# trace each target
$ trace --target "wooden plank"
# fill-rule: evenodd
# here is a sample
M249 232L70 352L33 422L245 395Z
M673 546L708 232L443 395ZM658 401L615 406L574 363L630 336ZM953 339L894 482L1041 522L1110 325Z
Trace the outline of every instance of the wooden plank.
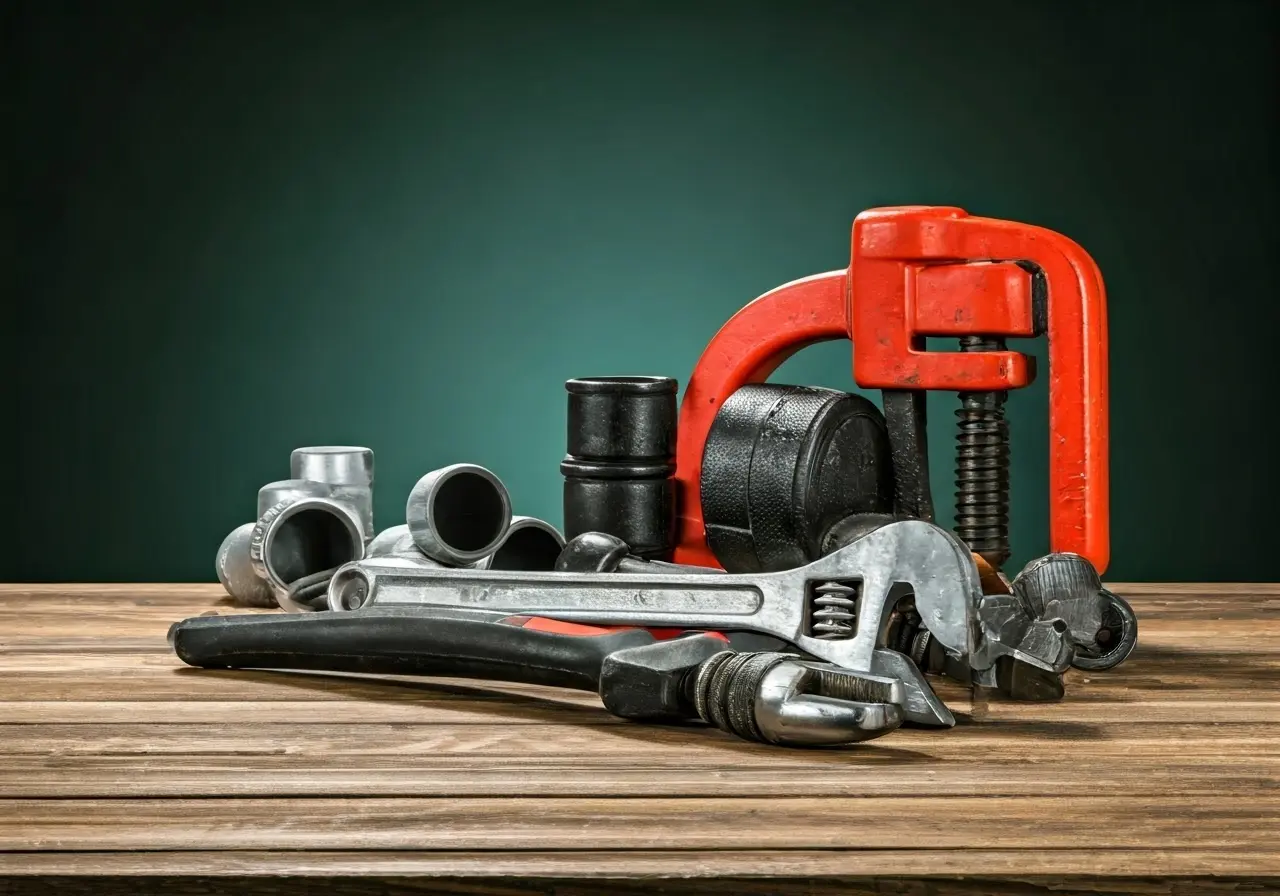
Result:
M759 878L768 887L770 879L867 878L877 876L934 877L929 896L942 896L943 876L963 876L989 880L1005 877L1022 881L1051 874L1062 880L1066 868L1078 868L1095 878L1114 877L1123 893L1171 893L1139 878L1203 875L1225 876L1229 879L1280 874L1280 862L1273 850L1147 849L1034 849L952 850L927 848L895 850L633 850L604 853L591 850L538 851L276 851L264 850L89 853L65 852L0 853L0 875L105 875L143 877L344 877L564 878L608 883L611 892L623 876L662 881L662 891L684 879L704 889L713 877L733 877L740 888ZM878 893L919 892L886 887ZM1232 889L1237 895L1262 890Z
M1220 762L1204 757L1173 763L1165 757L1131 758L1119 765L1112 758L1036 763L930 761L897 763L851 761L841 769L818 765L736 765L732 756L705 755L687 763L645 757L638 748L628 758L592 756L582 762L564 754L536 757L453 757L449 759L289 756L148 758L142 771L137 757L105 758L7 759L0 771L0 798L136 798L396 796L495 797L757 797L819 792L830 797L896 796L921 792L922 786L933 796L1042 796L1072 792L1084 781L1106 781L1108 788L1133 796L1280 797L1280 749L1271 755Z
M625 723L614 719L600 706L576 705L569 701L541 700L522 705L510 700L477 700L410 701L367 700L337 701L122 701L92 700L18 701L0 702L0 724L67 724L94 725L118 723L125 720L155 724L199 724L249 728L266 723L477 723L527 724L531 722L556 722L567 725Z
M1224 582L1202 583L1172 582L1143 582L1139 583L1119 582L1107 582L1106 587L1114 592L1125 596L1168 595L1187 596L1197 598L1205 596L1262 595L1280 596L1280 582Z
M140 668L111 675L82 673L38 674L6 677L0 688L0 707L7 702L55 701L70 695L84 701L108 701L126 696L131 701L140 702L160 700L274 702L278 701L361 702L373 701L423 703L470 701L494 702L523 700L544 701L600 708L600 698L593 693L511 682L439 678L410 679L387 676L362 676L318 673L242 670L199 670L175 667L157 671ZM0 708L0 724L7 719Z
M147 723L255 725L270 722L308 723L452 723L505 721L514 724L555 721L567 724L605 724L612 718L590 695L571 692L544 697L496 696L496 689L478 689L466 699L438 699L423 692L415 699L398 690L395 696L370 695L369 699L335 700L252 700L238 701L198 700L80 701L60 700L0 702L0 724L105 724L130 720ZM946 702L958 715L970 714L979 722L1006 721L1090 726L1145 722L1280 723L1280 698L1231 701L1229 692L1209 702L1189 698L1177 702L1139 699L1114 703L1071 700L1050 704L999 702L975 709L948 698Z
M279 610L237 607L228 600L187 595L164 597L131 598L107 595L70 594L66 595L36 595L19 600L16 596L0 596L0 616L6 623L39 616L29 621L69 621L73 619L92 623L116 621L140 625L170 624L184 618L207 615L279 615Z
M1123 702L1094 702L1068 700L1055 704L1048 710L1042 705L1012 702L995 702L974 709L974 718L983 722L1004 721L1046 721L1100 725L1158 722L1173 723L1187 721L1215 723L1239 723L1243 722L1280 723L1280 694L1267 699L1233 701L1229 690L1216 694L1210 693L1207 701L1199 699L1200 694L1188 695L1186 699L1175 701L1159 699L1135 699Z
M0 800L0 850L247 849L901 849L927 843L935 849L1080 849L1096 844L1102 830L1109 846L1147 849L1274 848L1280 841L1280 818L1273 798L1154 797L1126 794L1122 800L1109 796L991 798L987 797L747 798L491 798L231 799Z
M1128 664L1110 673L1069 673L1067 700L1056 704L1013 703L945 681L937 685L962 724L946 732L902 730L885 739L843 750L789 751L748 744L702 727L638 726L609 717L594 695L524 685L456 680L389 680L287 673L197 671L182 667L164 642L169 623L206 612L235 613L216 585L0 586L0 724L0 831L0 874L427 875L476 879L500 876L669 876L671 880L739 874L831 880L878 874L965 875L956 893L991 892L982 882L1074 870L1076 878L1046 878L1042 890L1087 889L1079 875L1093 874L1158 888L1135 875L1280 874L1280 585L1121 585L1142 620L1142 642ZM879 892L880 884L833 883L830 892ZM947 893L935 880L920 892Z
M901 875L906 868L914 876L932 875L935 888L944 886L943 876L976 876L985 881L1008 875L1024 881L1039 875L1061 874L1064 867L1087 867L1093 876L1114 876L1125 893L1169 892L1137 877L1219 875L1231 878L1276 873L1272 853L1258 851L1166 850L919 850L864 850L847 853L824 851L632 851L604 854L592 851L380 852L295 851L79 853L70 852L0 853L0 875L102 875L148 877L188 876L300 878L373 876L388 878L556 878L609 883L611 891L626 876L663 881L663 892L683 880L704 889L712 878L730 876L741 885L779 879L860 878ZM880 893L917 891L881 888ZM1236 895L1263 891L1232 889ZM929 896L939 896L946 891L936 888Z
M499 720L512 724L555 721L565 724L607 724L614 721L598 703L566 697L530 698L521 702L516 695L498 698L479 690L473 699L443 700L414 699L229 701L163 700L121 701L96 700L83 702L66 700L0 702L0 724L108 724L131 720L144 723L257 725L272 722L303 723L489 723ZM1142 700L1115 703L1071 701L1049 704L998 703L972 710L973 720L1089 726L1151 722L1280 723L1280 699L1228 702L1224 699L1205 702L1189 699L1177 702ZM949 698L946 703L961 717L970 708Z
M249 726L131 722L94 725L91 731L82 724L34 724L0 728L0 757L45 756L72 760L83 757L245 756L348 757L354 761L403 760L418 763L459 760L478 753L486 757L564 756L574 762L651 760L656 765L678 758L682 764L707 762L769 766L846 767L852 762L915 763L930 758L958 761L1058 762L1070 758L1155 758L1166 755L1242 761L1273 755L1280 746L1280 724L1135 724L1120 726L1085 726L1038 723L963 723L949 730L900 729L884 739L833 750L780 750L747 743L700 726L682 727L609 722L606 714L599 724L573 725L531 722L514 727L504 719L459 724L272 723ZM704 750L689 750L699 744L709 745Z
M154 583L75 583L0 583L0 599L23 599L36 596L56 598L67 596L84 596L96 599L105 596L146 597L164 600L182 600L193 599L216 600L229 599L219 583L213 582L182 583L178 582Z

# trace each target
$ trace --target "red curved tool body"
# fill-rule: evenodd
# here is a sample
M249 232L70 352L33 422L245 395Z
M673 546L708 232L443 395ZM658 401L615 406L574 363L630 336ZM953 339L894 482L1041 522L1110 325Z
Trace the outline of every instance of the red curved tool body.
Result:
M1044 334L1048 341L1050 457L1050 549L1080 553L1104 571L1109 561L1107 332L1105 290L1097 265L1079 245L1054 231L1020 223L970 216L961 209L945 207L896 207L865 211L854 221L849 269L815 275L780 286L756 299L731 318L709 343L688 382L680 411L677 451L677 478L681 507L675 561L708 566L718 565L706 545L699 497L702 451L715 414L725 399L743 384L763 381L793 353L816 342L843 338L853 341L853 379L862 388L962 391L1012 390L1031 384L1035 375L1033 359L1014 351L970 353L925 351L924 337L968 334L1017 338ZM1041 307L1037 307L1034 271L1046 289Z

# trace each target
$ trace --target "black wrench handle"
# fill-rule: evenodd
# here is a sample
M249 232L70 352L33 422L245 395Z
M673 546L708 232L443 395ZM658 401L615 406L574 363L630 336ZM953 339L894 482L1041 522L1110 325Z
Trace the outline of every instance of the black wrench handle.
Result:
M435 608L431 611L370 608L356 612L276 615L253 614L189 618L170 627L169 640L179 658L189 665L208 668L250 668L475 678L555 686L597 692L604 658L619 650L655 643L655 637L644 629L627 629L583 636L523 627L524 618L502 613Z

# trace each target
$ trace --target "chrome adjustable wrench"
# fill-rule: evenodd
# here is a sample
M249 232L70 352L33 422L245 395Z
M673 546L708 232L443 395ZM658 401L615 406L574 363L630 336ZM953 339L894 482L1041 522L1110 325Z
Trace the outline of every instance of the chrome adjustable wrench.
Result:
M519 613L584 623L672 627L719 631L755 631L785 640L809 655L844 669L895 679L903 683L903 719L922 725L951 726L955 720L907 655L884 646L887 626L902 602L910 602L937 646L978 673L1006 655L1049 671L1063 671L1074 653L1064 627L1046 619L1019 626L1016 643L1002 638L1007 613L987 620L977 567L968 548L951 533L925 520L901 520L884 524L825 557L795 570L757 575L708 575L665 566L661 571L593 573L500 571L396 566L368 560L346 564L335 573L329 588L329 609L341 612L373 607L439 606Z

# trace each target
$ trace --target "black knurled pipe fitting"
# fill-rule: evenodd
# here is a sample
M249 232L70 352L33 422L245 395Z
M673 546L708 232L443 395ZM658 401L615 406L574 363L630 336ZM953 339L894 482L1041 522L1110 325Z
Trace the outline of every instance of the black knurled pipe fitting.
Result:
M674 546L676 519L674 476L677 422L677 381L669 377L622 376L571 379L565 384L568 395L567 453L560 467L564 480L564 533L567 540L587 532L603 532L626 541L634 555L648 559L668 559Z

